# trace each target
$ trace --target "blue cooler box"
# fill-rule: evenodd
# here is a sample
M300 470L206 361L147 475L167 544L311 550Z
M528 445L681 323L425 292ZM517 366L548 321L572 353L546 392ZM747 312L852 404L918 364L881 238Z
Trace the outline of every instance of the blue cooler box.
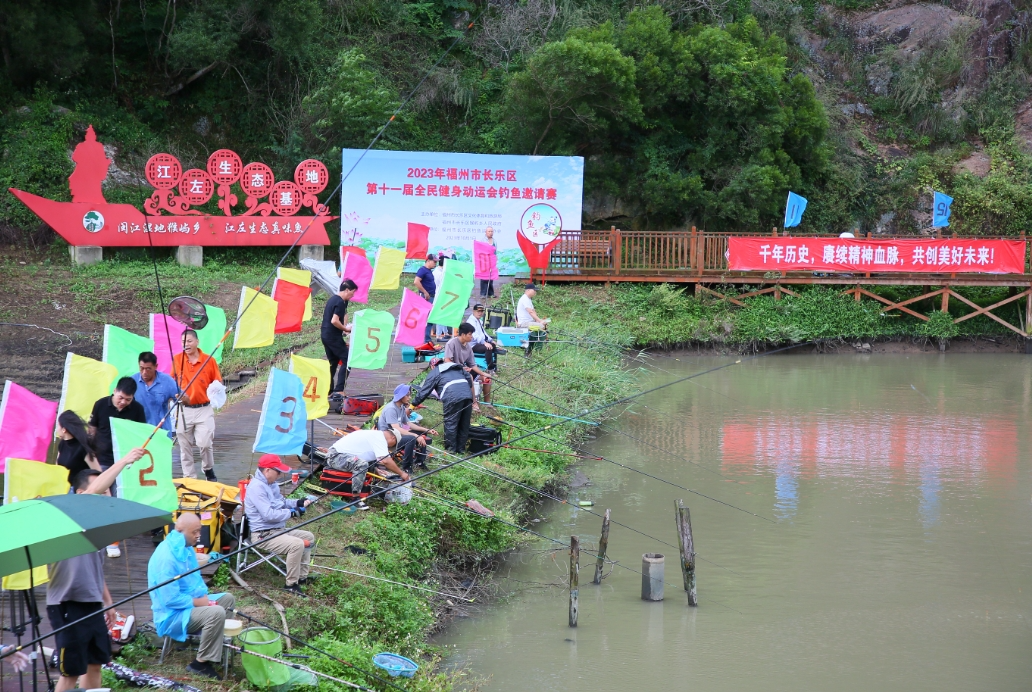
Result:
M507 347L520 347L526 345L529 339L529 329L516 327L501 327L496 330L496 337L500 345Z

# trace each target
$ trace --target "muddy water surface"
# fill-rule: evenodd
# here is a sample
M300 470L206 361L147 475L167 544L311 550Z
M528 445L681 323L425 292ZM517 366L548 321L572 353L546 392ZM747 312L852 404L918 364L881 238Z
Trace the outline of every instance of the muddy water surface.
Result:
M644 552L666 554L666 601L651 604L640 600L640 575L617 566L600 587L591 585L592 558L582 556L579 628L567 628L567 592L545 585L564 579L568 557L541 540L507 562L499 575L513 596L457 623L439 639L453 652L448 663L486 681L481 689L565 691L683 689L720 692L737 690L1032 690L1032 410L1032 357L1017 355L888 355L884 356L775 356L747 362L647 396L612 425L626 435L605 432L590 446L595 452L739 507L741 511L604 462L590 462L581 468L593 485L571 492L576 499L593 499L596 511L612 508L613 518L659 539L646 538L614 525L609 555L637 571ZM677 560L676 540L672 505L681 496L690 505L699 555L700 608L687 607ZM566 541L574 533L593 546L601 520L583 511L553 504L535 529ZM722 360L657 358L656 364L672 373L652 372L642 388L708 368Z

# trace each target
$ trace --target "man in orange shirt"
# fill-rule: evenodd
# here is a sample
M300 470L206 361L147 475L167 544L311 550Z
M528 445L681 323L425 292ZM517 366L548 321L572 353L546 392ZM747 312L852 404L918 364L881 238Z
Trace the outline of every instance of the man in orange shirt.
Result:
M184 392L176 426L176 436L179 446L183 477L195 478L194 448L199 448L205 478L209 481L217 481L213 468L214 412L207 394L208 387L211 383L222 379L217 363L200 350L196 331L187 329L183 334L183 352L174 356L174 374L178 385Z

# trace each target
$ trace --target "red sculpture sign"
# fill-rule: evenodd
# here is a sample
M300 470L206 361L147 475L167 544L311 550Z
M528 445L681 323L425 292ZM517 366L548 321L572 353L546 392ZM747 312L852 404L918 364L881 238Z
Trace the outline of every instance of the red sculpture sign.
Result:
M292 245L302 233L305 245L330 245L324 223L334 219L316 197L327 185L330 177L323 162L308 159L297 166L293 181L275 181L272 170L262 162L244 165L237 153L219 149L208 158L206 170L192 169L185 171L177 158L165 152L152 156L145 166L145 178L156 189L140 211L131 205L107 203L101 187L111 164L90 125L85 140L76 147L71 158L77 164L69 179L72 202L57 202L13 188L9 190L73 246L89 245L106 247L155 245L244 246ZM208 203L216 193L222 216L213 216L191 208ZM236 182L245 195L245 210L234 216L233 208L238 204L238 196L231 191ZM315 216L297 216L302 207L309 207Z

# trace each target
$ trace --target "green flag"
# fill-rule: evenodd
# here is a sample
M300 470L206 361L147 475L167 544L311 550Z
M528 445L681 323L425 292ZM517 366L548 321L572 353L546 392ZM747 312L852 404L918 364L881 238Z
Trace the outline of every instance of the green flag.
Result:
M118 476L118 497L137 502L162 510L173 511L178 508L178 497L172 474L172 454L173 444L164 430L159 430L147 444L145 456L123 470ZM117 461L135 447L142 447L155 426L121 419L112 418L110 422L114 457Z
M224 344L219 344L227 329L227 319L225 311L221 308L209 305L205 305L208 318L208 323L204 328L197 331L200 349L207 354L211 354L216 363L221 364ZM218 346L214 353L211 352Z
M105 325L102 361L114 366L117 370L119 377L131 376L139 371L138 357L143 352L154 352L154 343L152 339L137 335L113 325Z
M383 369L387 362L394 326L394 316L388 312L366 309L354 313L347 367L372 370Z
M456 327L461 324L466 309L474 286L474 268L472 263L460 262L449 258L444 265L444 274L440 287L438 287L428 321L433 324Z

